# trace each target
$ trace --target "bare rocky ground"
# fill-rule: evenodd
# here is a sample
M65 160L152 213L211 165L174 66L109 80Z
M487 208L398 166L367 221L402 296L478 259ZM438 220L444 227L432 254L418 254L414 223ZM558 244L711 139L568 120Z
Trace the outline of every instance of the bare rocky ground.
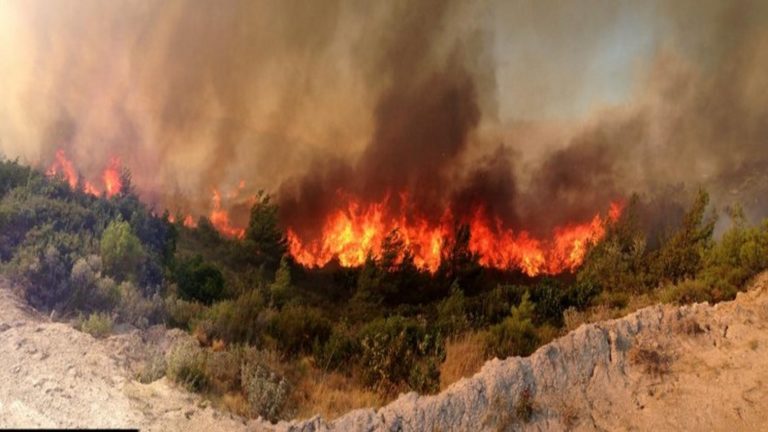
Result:
M277 430L311 431L384 430L444 431L461 430L768 430L768 286L768 273L753 281L751 289L733 301L713 306L702 304L684 307L651 306L621 319L586 325L539 349L532 357L490 361L472 378L462 380L437 396L419 396L411 392L379 410L367 409L353 411L330 423L318 418L274 425L256 420L247 421L212 408L206 401L177 387L163 379L146 385L135 381L135 366L153 350L162 353L177 339L186 335L157 328L142 332L133 329L100 341L29 309L13 295L8 287L0 285L0 427L137 427L143 430L198 431Z

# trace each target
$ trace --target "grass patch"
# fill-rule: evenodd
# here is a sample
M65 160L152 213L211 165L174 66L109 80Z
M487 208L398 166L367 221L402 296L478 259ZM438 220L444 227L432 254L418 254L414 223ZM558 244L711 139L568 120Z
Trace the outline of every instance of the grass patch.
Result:
M446 358L440 367L440 388L444 389L463 378L469 378L480 370L486 360L484 353L485 334L481 332L470 332L450 340L446 344Z
M112 333L113 324L114 324L112 317L106 313L91 313L87 319L81 321L78 327L82 331L87 333L96 338L104 338L108 336Z

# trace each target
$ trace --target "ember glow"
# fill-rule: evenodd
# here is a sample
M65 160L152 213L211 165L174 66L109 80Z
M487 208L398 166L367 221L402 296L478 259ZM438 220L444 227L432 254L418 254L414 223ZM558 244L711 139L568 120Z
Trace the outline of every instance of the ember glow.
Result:
M518 269L530 276L542 274L555 274L574 270L582 263L588 247L603 237L607 223L614 221L620 216L622 209L620 204L612 203L606 215L596 214L591 220L555 228L551 239L537 239L524 230L517 231L504 225L500 219L491 217L481 210L476 211L468 220L456 220L448 211L434 224L425 218L413 217L408 218L404 214L392 215L387 211L387 201L365 205L351 198L346 207L331 213L325 220L320 237L313 240L302 239L295 231L289 228L287 234L290 252L297 262L308 267L323 267L335 257L343 267L354 267L364 263L369 254L375 257L380 255L386 237L396 229L408 251L413 255L414 264L421 269L435 272L440 265L446 239L451 239L457 222L468 225L470 232L469 250L478 255L480 265L487 267L508 270Z
M96 196L100 196L104 194L108 197L112 197L122 191L123 186L121 176L122 167L119 158L112 158L111 162L104 170L97 182L81 178L80 174L76 169L73 163L67 156L63 149L59 149L55 155L55 160L46 171L46 174L51 177L60 176L74 189L81 185L85 193Z

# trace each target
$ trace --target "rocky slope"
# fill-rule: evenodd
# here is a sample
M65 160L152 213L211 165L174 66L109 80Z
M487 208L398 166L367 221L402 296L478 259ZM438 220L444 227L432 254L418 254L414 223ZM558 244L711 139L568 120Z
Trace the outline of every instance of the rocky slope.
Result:
M750 291L739 295L735 301L712 306L701 304L687 307L657 306L646 308L622 319L584 326L541 348L529 358L489 361L475 377L460 381L439 395L427 397L409 394L379 410L357 410L329 424L320 419L280 426L297 430L393 430L436 431L465 430L672 430L766 430L768 424L768 361L768 275L764 274L755 281Z
M146 349L161 349L183 335L179 332L159 330L142 334L135 330L103 340L98 340L63 323L56 323L32 310L16 298L8 287L0 283L0 428L77 428L139 428L143 430L170 431L228 431L245 430L246 426L242 419L216 411L200 398L174 386L165 379L148 384L142 384L134 380L133 361L147 355Z
M248 430L312 431L335 430L412 430L416 431L495 430L765 430L768 421L768 365L768 274L757 278L749 292L739 295L735 301L712 306L696 305L687 307L653 306L621 319L586 325L545 346L530 357L489 361L476 376L459 382L437 396L404 395L380 410L356 410L330 423L319 418L270 425L260 421L246 421L211 408L206 402L162 380L143 385L133 380L130 358L145 356L148 348L161 350L183 335L158 329L153 333L132 331L100 341L28 309L5 288L0 287L0 427L71 427L75 426L138 427L144 430L225 431Z

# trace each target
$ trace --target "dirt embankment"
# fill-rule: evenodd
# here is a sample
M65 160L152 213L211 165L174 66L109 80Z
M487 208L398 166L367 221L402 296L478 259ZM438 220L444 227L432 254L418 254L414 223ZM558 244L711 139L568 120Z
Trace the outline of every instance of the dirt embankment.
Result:
M213 409L208 402L173 385L164 378L150 384L142 384L134 380L135 374L133 367L150 354L148 350L164 350L176 339L185 336L178 331L169 331L159 328L146 332L130 331L101 340L76 330L67 324L54 322L25 305L14 296L9 288L0 281L0 428L24 427L31 428L90 427L103 428L136 428L159 431L234 431L247 429L243 420Z
M731 302L711 306L703 304L685 307L652 306L618 320L586 325L545 346L530 357L489 361L476 376L460 381L439 395L422 397L411 393L380 409L356 410L330 423L319 418L271 425L258 421L246 421L218 411L201 399L162 380L147 385L134 382L129 359L141 357L148 348L161 350L183 335L158 329L142 333L134 331L99 341L62 323L55 323L24 306L4 287L0 287L0 427L43 427L66 426L138 427L144 430L213 431L258 430L429 430L764 430L768 425L768 343L768 273L757 278L750 290Z

